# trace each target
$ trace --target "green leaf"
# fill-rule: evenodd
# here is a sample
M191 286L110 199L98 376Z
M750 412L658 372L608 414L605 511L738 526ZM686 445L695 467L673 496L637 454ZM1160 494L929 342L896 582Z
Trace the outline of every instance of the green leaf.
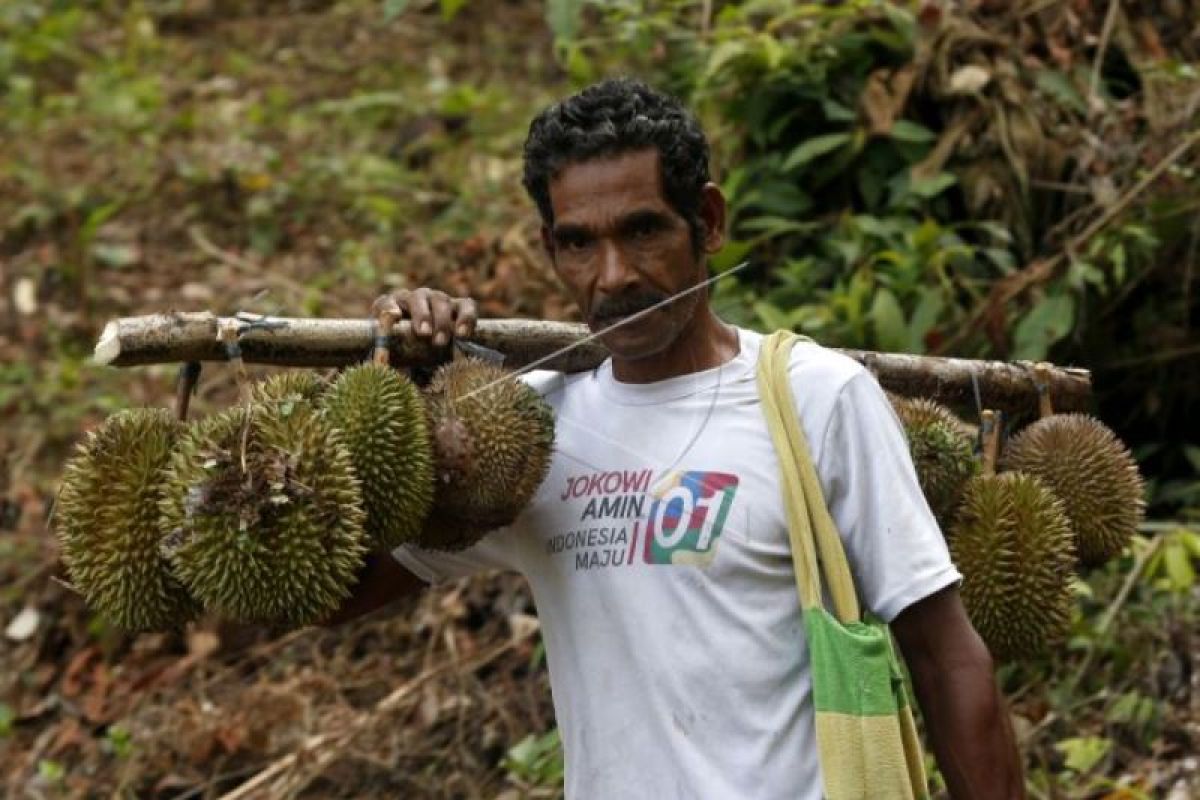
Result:
M1098 764L1108 753L1111 748L1111 742L1106 738L1089 736L1069 738L1059 741L1055 746L1058 751L1064 755L1066 767L1078 773L1086 773Z
M920 354L926 352L925 336L936 324L945 306L945 302L941 292L936 289L927 287L920 290L920 298L908 325L908 339L907 352Z
M1185 456L1195 472L1200 476L1200 446L1192 445L1184 445L1182 449Z
M791 152L781 167L782 171L789 172L812 161L817 158L837 150L852 140L852 134L845 132L827 134L811 138L803 142Z
M762 322L767 330L787 330L791 328L790 320L787 314L773 305L764 301L757 301L753 307L756 315Z
M738 265L754 247L755 242L729 239L720 251L709 257L709 269L714 274L719 274Z
M138 262L140 258L140 251L136 246L128 244L120 244L96 243L91 246L91 254L99 263L105 266L119 269L129 266Z
M910 181L909 192L924 199L930 199L936 196L949 187L957 183L957 178L951 173L944 172L927 178L921 178Z
M1014 346L1013 359L1035 361L1044 359L1050 347L1070 332L1074 322L1075 305L1073 296L1063 293L1046 297L1021 319L1014 333Z
M1038 72L1035 81L1038 88L1053 99L1079 113L1086 113L1087 106L1083 98L1076 89L1067 75L1057 70L1046 69Z
M1175 592L1187 592L1193 587L1196 581L1196 576L1189 551L1181 541L1175 540L1163 546L1163 561L1166 573Z
M448 22L453 20L466 4L467 0L440 0L440 7L442 14L443 20Z
M903 311L897 299L891 290L881 286L876 292L868 315L872 321L879 346L883 351L903 352L908 339L908 331Z
M852 122L857 118L853 110L831 98L826 97L821 100L821 106L827 120L835 122Z
M908 120L901 119L894 122L890 131L890 137L899 141L914 143L926 143L936 140L936 134L926 127Z
M393 20L407 9L410 0L384 0L383 7L383 14L385 21L389 22Z
M567 41L574 40L578 33L580 15L584 0L546 0L546 20L557 41Z

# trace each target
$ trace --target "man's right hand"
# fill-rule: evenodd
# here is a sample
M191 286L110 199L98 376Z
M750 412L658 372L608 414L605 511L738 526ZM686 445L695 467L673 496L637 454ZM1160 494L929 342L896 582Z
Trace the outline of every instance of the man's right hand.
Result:
M397 320L406 319L410 321L413 332L417 337L431 339L435 346L445 346L454 336L463 337L470 336L474 331L477 319L476 303L470 298L454 298L440 291L423 287L411 290L405 289L378 297L372 305L372 316L377 317L382 313L389 312L395 315Z

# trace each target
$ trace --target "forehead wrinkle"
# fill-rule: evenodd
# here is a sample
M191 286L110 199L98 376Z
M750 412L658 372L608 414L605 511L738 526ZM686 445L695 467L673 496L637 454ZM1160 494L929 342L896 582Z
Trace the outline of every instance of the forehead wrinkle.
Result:
M561 219L564 223L585 225L589 227L605 227L612 224L613 209L635 205L640 209L669 214L672 210L665 197L660 158L656 149L631 151L612 156L572 163L564 167L550 183L549 188L556 223Z

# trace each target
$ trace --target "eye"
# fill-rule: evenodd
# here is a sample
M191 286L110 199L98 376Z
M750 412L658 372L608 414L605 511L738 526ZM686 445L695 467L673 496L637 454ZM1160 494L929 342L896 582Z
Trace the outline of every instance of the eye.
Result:
M556 232L555 239L556 248L560 253L577 254L583 251L587 246L589 242L589 237L583 232L568 229Z

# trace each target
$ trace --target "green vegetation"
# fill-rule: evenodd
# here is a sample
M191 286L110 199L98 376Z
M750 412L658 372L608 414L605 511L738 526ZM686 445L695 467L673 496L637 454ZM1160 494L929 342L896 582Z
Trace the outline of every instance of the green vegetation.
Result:
M116 408L167 403L173 367L97 372L86 359L106 317L179 308L360 316L379 290L426 283L477 297L485 314L571 318L538 251L536 221L520 187L520 150L529 117L547 101L600 75L632 71L693 102L713 135L716 174L733 202L732 242L713 267L720 271L750 257L752 268L717 283L716 300L728 318L762 327L791 327L834 345L1080 364L1093 369L1099 415L1130 444L1146 478L1151 521L1117 560L1080 576L1068 644L1042 659L1004 666L1000 677L1015 714L1034 797L1159 797L1198 791L1185 759L1194 753L1200 544L1200 439L1191 406L1200 376L1200 138L1200 47L1187 22L1200 16L1197 3L1121 4L1107 35L1108 2L1016 2L968 15L913 2L792 3L781 0L555 0L503 3L463 0L300 0L286 4L224 0L10 0L0 4L0 415L0 622L31 606L42 613L32 635L0 650L0 794L159 796L220 793L439 662L462 664L514 631L529 607L514 583L480 582L431 595L398 619L369 621L342 632L242 646L234 634L133 642L88 616L77 599L50 580L56 558L43 528L70 445ZM562 772L542 662L534 643L411 692L411 701L305 795L557 794ZM205 414L233 398L231 374L206 367L194 409Z

